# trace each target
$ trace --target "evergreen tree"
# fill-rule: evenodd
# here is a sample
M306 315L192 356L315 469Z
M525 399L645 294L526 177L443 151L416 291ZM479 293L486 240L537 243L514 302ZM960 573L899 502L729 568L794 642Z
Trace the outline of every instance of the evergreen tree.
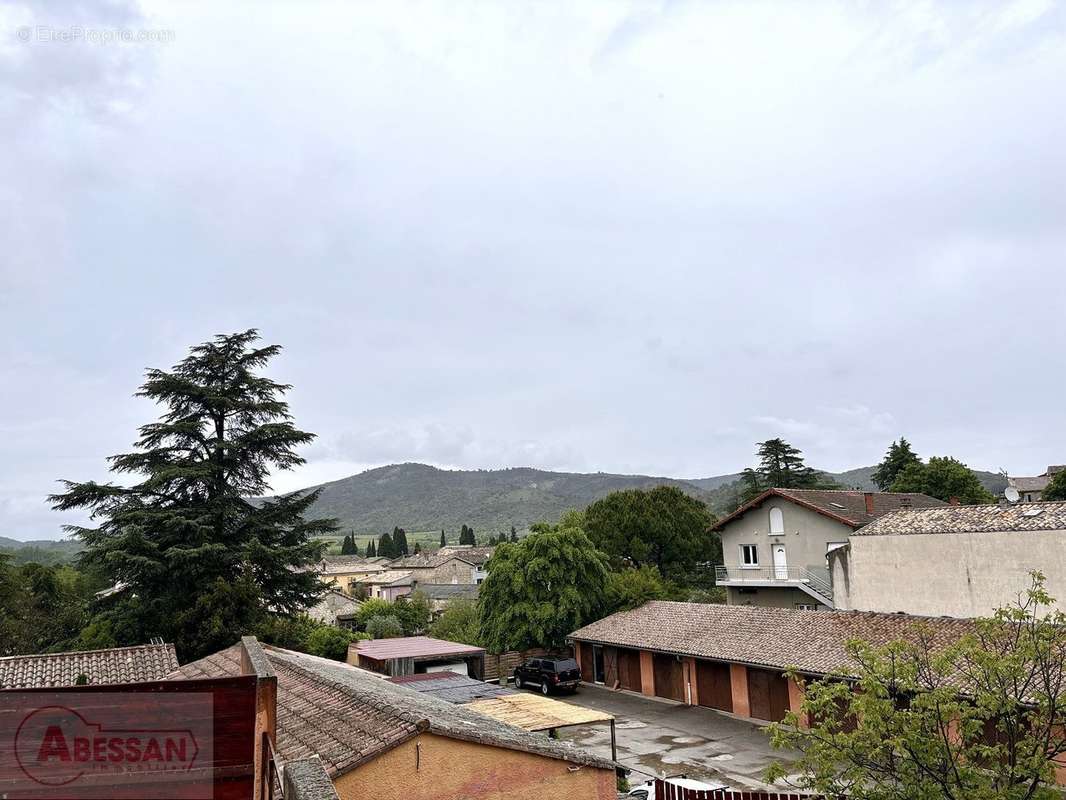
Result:
M395 526L392 538L394 552L396 557L402 557L408 555L409 553L405 529Z
M375 540L371 539L367 544L365 558L373 558L377 556L377 552Z
M837 488L837 484L821 473L807 466L804 462L801 451L778 437L758 444L757 454L760 462L758 467L745 469L741 476L742 489L740 499L742 503L747 502L769 488Z
M342 543L341 550L341 555L352 555L358 553L354 538L354 531L353 533L345 536Z
M901 436L898 442L892 442L883 459L872 474L871 478L881 491L889 491L898 476L911 464L921 464L919 457L914 453L909 442Z
M351 555L355 556L359 556L359 549L358 544L353 532L351 536Z
M312 566L319 560L325 545L314 538L335 531L333 520L303 518L319 492L284 495L256 505L247 499L267 494L269 473L304 463L295 450L315 437L294 427L282 397L289 387L257 374L280 350L279 346L256 347L258 332L252 330L218 337L192 348L189 355L170 371L150 369L138 394L167 408L160 420L141 426L135 451L110 457L111 471L140 477L130 486L64 481L66 491L50 498L56 510L89 509L99 527L68 526L85 544L84 563L102 568L111 580L129 587L105 601L95 622L110 624L119 644L139 644L158 636L176 643L183 662L227 646L256 628L270 610L290 614L299 613L318 599L323 588Z
M395 545L390 535L387 531L379 537L376 552L380 556L391 559L396 557Z
M446 541L445 532L442 528L439 546L442 548L446 547Z
M512 524L510 535L510 542L514 543L518 543L518 538L516 530Z
M421 546L419 541L416 541L414 547L413 551L413 555L417 555L421 553Z

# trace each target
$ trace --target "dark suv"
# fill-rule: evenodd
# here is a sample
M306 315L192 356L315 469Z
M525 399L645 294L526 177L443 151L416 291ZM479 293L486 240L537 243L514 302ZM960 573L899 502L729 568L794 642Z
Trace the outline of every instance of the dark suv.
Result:
M544 696L561 689L575 691L581 678L577 662L573 658L542 657L529 659L514 670L514 682L516 688L537 687Z

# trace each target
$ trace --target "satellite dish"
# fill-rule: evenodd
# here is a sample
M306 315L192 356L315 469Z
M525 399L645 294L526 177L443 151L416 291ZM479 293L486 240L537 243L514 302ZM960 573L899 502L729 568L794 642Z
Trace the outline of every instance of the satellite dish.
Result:
M1008 486L1004 491L1004 495L1007 500L1012 503L1018 502L1020 498L1020 495L1017 489L1013 486Z

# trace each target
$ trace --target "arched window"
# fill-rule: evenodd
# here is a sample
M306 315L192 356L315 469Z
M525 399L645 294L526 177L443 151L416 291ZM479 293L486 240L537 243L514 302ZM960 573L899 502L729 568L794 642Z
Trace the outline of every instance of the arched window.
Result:
M783 534L784 530L783 513L781 509L777 507L774 507L769 510L769 522L770 534Z

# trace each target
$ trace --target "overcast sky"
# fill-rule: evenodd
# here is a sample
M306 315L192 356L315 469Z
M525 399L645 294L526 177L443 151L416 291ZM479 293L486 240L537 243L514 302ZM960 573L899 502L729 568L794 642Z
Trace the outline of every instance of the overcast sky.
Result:
M466 468L515 466L697 477L736 471L752 462L755 441L783 435L819 467L836 470L876 463L892 438L906 434L921 455L953 455L976 467L1031 475L1066 459L1063 354L1066 348L1066 6L1061 3L449 2L435 3L6 3L0 15L0 536L57 537L62 518L44 502L58 478L106 479L105 455L125 450L156 409L131 397L148 366L166 367L211 334L253 327L286 349L271 373L295 385L290 397L297 424L320 435L303 469L278 477L275 489L291 489L399 460ZM149 41L109 42L118 29Z

